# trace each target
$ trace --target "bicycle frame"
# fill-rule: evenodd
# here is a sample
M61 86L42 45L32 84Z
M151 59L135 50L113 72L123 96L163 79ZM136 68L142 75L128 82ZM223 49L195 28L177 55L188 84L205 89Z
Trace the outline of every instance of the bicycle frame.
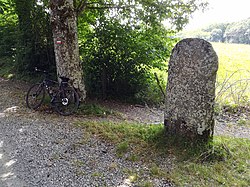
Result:
M50 74L46 71L39 70L36 68L35 70L38 72L42 72L44 75L44 77L40 83L35 84L31 86L27 93L26 100L27 106L30 108L35 110L40 107L42 103L47 92L51 100L50 101L53 107L59 114L64 115L69 115L76 111L79 105L79 97L77 93L74 88L69 85L69 78L65 77L60 77L61 80L59 84L57 81L55 81L50 79ZM58 85L59 86L54 86L54 85Z

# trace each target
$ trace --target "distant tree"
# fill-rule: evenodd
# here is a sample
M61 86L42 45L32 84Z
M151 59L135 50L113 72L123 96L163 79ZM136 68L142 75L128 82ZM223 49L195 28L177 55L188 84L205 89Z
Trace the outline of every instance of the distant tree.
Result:
M237 43L250 44L249 37L250 22L250 18L239 22L237 22L233 23L228 26L225 32L224 38L225 36L225 41L231 43Z
M226 23L212 24L200 30L196 30L191 32L186 32L184 31L178 34L181 38L191 37L195 37L205 39L209 41L216 42L240 43L246 44L250 44L250 18L237 22L231 23Z
M202 29L204 31L210 33L210 39L209 37L208 41L220 42L224 42L224 35L228 25L230 24L227 23L214 23L216 24L212 24Z
M224 34L222 30L220 29L213 29L211 33L210 40L210 41L215 42L222 42L223 40L223 36Z
M211 36L210 33L211 32L207 32L199 29L200 30L187 31L183 31L177 34L177 37L184 39L185 38L195 38L206 39L204 40L210 41Z
M230 23L214 23L216 24L212 24L202 29L203 31L207 32L211 32L215 29L219 29L223 32L221 33L224 33L226 29L229 24Z
M250 28L248 28L245 33L244 35L246 43L249 44L250 44Z

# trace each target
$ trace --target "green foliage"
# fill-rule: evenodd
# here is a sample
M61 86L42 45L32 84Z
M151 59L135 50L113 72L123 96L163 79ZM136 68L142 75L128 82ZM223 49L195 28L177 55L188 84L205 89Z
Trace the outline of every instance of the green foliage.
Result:
M12 73L15 67L13 65L13 59L10 57L4 57L0 58L0 77L8 78L12 78L13 73L12 75Z
M104 98L110 97L127 98L135 98L145 102L157 102L162 101L162 97L152 72L152 68L164 69L166 66L165 60L169 57L171 49L176 41L172 36L178 30L186 24L191 13L198 9L207 5L199 1L176 2L172 1L146 1L136 0L138 1L127 2L123 1L95 2L89 5L86 4L86 10L90 9L92 11L85 11L78 17L78 22L80 37L80 49L83 62L83 66L85 69L85 78L88 94L92 96L101 96ZM168 21L169 25L168 29L164 28L162 21ZM82 2L76 1L78 7ZM107 10L107 7L112 8Z
M122 24L117 19L107 20L106 19L96 23L94 32L89 35L87 41L82 49L86 81L88 90L91 95L98 94L96 95L121 97L133 97L138 93L146 90L154 78L150 70L154 67L163 69L166 65L164 62L170 54L170 50L173 45L173 40L169 38L172 34L162 28L148 29L141 28L135 29Z
M12 68L12 73L16 73L26 75L33 71L35 66L42 67L40 68L55 70L54 56L53 51L53 45L52 34L50 28L49 19L49 15L46 11L46 7L44 3L39 3L34 0L2 0L0 6L0 50L0 57L6 57L13 60L7 65L15 68Z
M167 81L165 80L167 76L166 70L158 71L158 72L160 76L158 77L160 81L158 85L156 78L153 75L153 74L150 75L150 79L147 80L147 84L145 88L142 89L142 90L135 94L135 100L140 103L144 104L157 105L162 105L160 104L164 103L164 95L161 91L161 87L163 91L165 94L165 89Z
M25 74L25 71L32 72L36 66L45 69L55 69L54 57L53 50L53 43L52 34L49 21L49 15L46 10L46 7L44 3L39 3L35 0L15 0L15 10L18 17L18 36L16 65L18 71Z
M75 0L75 5L78 12L84 8L84 13L89 11L95 11L95 14L104 13L110 17L116 18L123 21L123 23L128 24L135 26L142 25L142 24L148 27L154 27L160 25L162 21L168 21L169 27L179 30L187 23L190 16L193 12L199 9L203 9L207 6L208 2L201 0L175 1L162 0L164 1L143 0L128 1L120 0L112 0L90 1L88 2L80 0Z
M152 73L152 68L165 69L165 63L176 40L172 37L175 32L179 30L187 23L190 16L193 12L206 6L206 3L200 0L180 1L171 1L165 0L161 1L143 0L129 1L117 0L119 1L110 0L92 1L74 0L75 9L78 16L78 27L80 51L85 69L85 79L89 95L106 97L133 98L138 98L146 103L149 100L161 100L161 98L153 99L158 89ZM49 21L48 4L49 0L2 0L0 4L0 34L1 38L0 45L0 54L6 56L13 58L12 62L16 73L31 75L35 66L55 72L55 65L51 27ZM163 26L163 21L168 24L167 29Z
M3 57L13 57L15 54L17 39L16 35L17 35L16 27L17 17L16 15L13 6L15 5L9 0L3 0L5 1L1 1L0 8L0 39L1 37L0 44L0 56Z

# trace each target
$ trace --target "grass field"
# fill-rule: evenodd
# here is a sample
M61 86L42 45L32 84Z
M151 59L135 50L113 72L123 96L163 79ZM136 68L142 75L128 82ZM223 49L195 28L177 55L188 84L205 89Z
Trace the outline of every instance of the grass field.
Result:
M250 45L238 44L234 44L216 43L212 43L213 46L219 58L219 69L218 74L219 78L221 78L227 74L225 73L229 73L240 69L244 69L250 71Z
M250 45L238 44L213 43L212 43L213 46L219 58L219 68L217 76L217 102L222 104L237 105L250 105Z

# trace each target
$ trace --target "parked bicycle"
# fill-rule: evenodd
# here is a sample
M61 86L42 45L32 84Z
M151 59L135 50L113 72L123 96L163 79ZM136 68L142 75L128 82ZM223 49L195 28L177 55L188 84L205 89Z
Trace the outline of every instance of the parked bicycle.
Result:
M65 116L73 114L78 108L79 104L79 96L75 89L70 86L68 82L69 82L69 78L64 77L60 77L61 81L60 80L59 87L60 88L54 86L58 84L58 82L50 79L50 74L46 71L35 68L35 71L38 72L43 73L44 77L42 81L39 83L35 84L29 88L29 89L26 96L26 103L28 108L36 110L37 109L41 106L45 99L45 95L47 91L48 96L49 94L51 104L53 109L60 114Z

